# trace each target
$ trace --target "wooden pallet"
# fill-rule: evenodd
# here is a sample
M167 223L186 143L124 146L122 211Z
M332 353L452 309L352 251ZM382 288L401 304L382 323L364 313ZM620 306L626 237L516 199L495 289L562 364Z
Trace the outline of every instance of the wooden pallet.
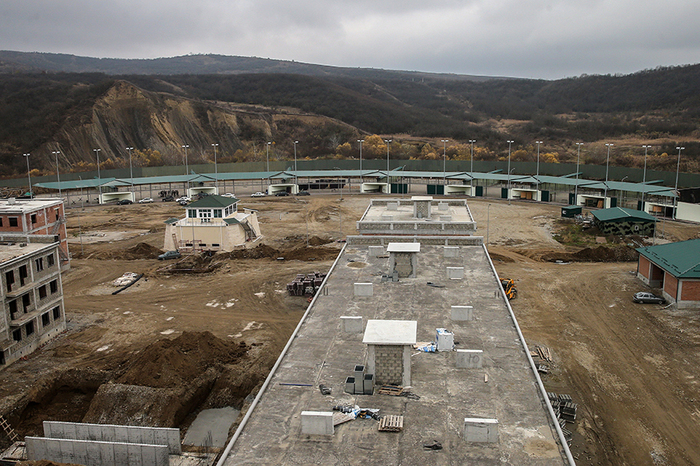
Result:
M391 385L384 385L379 388L378 393L380 394L394 396L399 396L401 395L403 391L403 387L399 386Z
M391 415L385 415L380 421L378 430L381 432L399 432L403 430L403 416Z

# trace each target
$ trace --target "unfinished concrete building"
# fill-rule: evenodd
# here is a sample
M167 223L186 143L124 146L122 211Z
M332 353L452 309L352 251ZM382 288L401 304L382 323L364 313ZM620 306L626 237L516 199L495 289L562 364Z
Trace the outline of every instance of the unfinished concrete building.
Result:
M445 218L436 229L420 227L440 208L430 199L372 202L358 226L362 234L349 239L223 454L218 466L280 464L366 465L484 464L551 465L574 464L565 438L481 238L472 234L476 228L465 204L449 206L453 218L470 218L452 225ZM405 231L381 217L395 214L397 208L408 212L403 226L414 224ZM391 263L391 253L416 255L399 258Z
M45 198L21 199L9 198L0 200L0 233L31 235L49 235L58 237L59 247L59 258L63 269L69 268L69 252L63 199Z
M238 210L238 199L215 195L205 197L186 206L186 217L181 219L170 219L166 221L164 244L165 250L200 251L229 251L262 237L256 211L251 209Z
M5 235L0 235L0 266L2 309L0 313L0 366L9 364L29 354L45 343L65 330L66 326L60 268L60 243L57 236L39 235Z

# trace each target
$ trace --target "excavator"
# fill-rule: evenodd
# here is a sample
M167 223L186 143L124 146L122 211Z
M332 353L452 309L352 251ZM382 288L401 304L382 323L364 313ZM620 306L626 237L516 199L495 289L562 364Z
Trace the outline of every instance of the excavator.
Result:
M509 300L515 299L517 296L517 289L513 279L505 278L500 278L501 284L506 295Z

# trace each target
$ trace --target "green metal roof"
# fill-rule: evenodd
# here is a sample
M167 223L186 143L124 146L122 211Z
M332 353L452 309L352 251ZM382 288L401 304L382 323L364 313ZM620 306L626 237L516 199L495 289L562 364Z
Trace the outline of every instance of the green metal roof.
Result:
M227 224L231 225L236 224L240 224L240 221L233 217L228 217L230 218L224 218L223 221Z
M130 184L128 183L121 182L115 178L96 178L80 180L53 182L35 183L35 186L44 188L57 190L60 189L65 190L87 188L95 188L99 186L126 186Z
M202 198L187 205L187 208L224 208L236 203L239 202L239 199L227 197L216 195L210 195Z
M640 254L645 257L677 278L700 278L700 238L686 241L645 247L636 249Z
M167 224L171 224L175 223L180 220L177 218L169 218L163 223Z
M602 222L619 222L626 221L649 222L656 222L656 218L646 212L642 211L618 207L603 209L596 210L592 212L593 216L598 220Z

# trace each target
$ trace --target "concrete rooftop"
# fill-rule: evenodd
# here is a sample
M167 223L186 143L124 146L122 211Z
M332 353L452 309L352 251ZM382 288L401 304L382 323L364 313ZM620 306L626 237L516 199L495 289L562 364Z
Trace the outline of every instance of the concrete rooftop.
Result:
M319 464L324 466L377 464L410 466L441 465L556 465L567 464L526 355L484 246L460 246L456 257L444 257L443 246L422 244L418 259L418 278L402 278L399 282L382 281L382 274L388 274L389 261L386 256L370 257L367 245L348 243L327 279L325 290L318 295L264 392L227 456L219 463L232 466L268 464L283 465ZM340 316L362 316L365 325L369 319L417 321L417 342L435 341L437 328L445 328L454 333L455 349L483 350L483 368L464 369L455 367L455 352L428 353L411 350L411 391L421 399L383 395L350 395L344 392L344 382L356 364L366 364L368 352L362 333L342 333ZM301 434L301 411L331 411L335 405L358 405L362 408L378 408L381 415L404 415L402 433L379 432L377 420L359 418L337 426L332 436ZM500 440L496 443L468 443L463 439L464 418L498 419ZM451 305L473 305L474 321L451 322ZM373 283L373 296L354 297L354 283ZM464 279L447 279L446 267L464 267ZM425 450L422 446L437 440L444 446L440 451ZM332 395L324 397L318 389L319 383L332 387ZM428 281L442 287L428 286Z
M27 254L29 254L49 246L47 243L15 243L13 244L0 244L0 263L4 263ZM23 244L23 246L19 245Z

